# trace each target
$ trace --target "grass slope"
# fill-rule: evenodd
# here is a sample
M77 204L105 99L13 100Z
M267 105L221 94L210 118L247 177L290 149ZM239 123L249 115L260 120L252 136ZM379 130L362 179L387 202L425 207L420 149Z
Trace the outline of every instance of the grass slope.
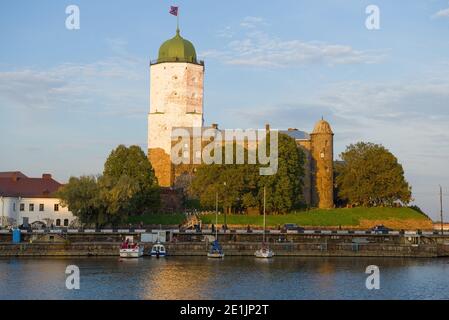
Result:
M159 224L166 225L178 225L182 223L185 219L185 215L183 214L149 214L151 215L137 216L132 216L128 218L128 222L132 224L140 224L142 221L144 225L155 225Z
M325 210L317 209L306 212L301 212L294 214L280 215L274 216L267 215L267 226L273 226L282 225L286 223L295 223L301 226L360 226L369 221L380 223L391 221L415 221L419 224L426 224L430 222L429 218L418 212L409 208L346 208L340 209ZM228 225L252 225L263 226L263 216L227 215L227 221ZM215 223L215 215L202 216L202 222L208 224ZM218 218L220 225L224 220L224 216L220 215Z

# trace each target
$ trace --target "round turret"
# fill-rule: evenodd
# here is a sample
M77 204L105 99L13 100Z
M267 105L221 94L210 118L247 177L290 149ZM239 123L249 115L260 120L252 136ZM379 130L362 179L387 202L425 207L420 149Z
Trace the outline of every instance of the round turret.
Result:
M323 119L321 119L321 120L317 122L312 133L315 134L333 134L333 132L329 123Z

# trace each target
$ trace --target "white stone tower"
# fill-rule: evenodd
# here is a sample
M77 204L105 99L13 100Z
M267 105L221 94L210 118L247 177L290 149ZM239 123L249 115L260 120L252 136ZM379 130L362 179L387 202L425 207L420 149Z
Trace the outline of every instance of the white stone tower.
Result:
M195 48L191 42L182 38L178 28L174 37L161 45L159 52L159 58L150 64L150 112L148 116L148 157L153 167L160 186L167 187L173 186L174 180L174 169L170 159L171 141L171 135L172 129L178 127L203 128L203 111L204 63L197 60Z

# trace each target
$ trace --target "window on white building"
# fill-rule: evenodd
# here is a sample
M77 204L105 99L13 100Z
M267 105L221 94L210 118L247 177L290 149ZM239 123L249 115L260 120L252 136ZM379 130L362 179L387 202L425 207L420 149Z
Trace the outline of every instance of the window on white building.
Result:
M25 209L25 204L21 203L20 206L20 211L24 211Z
M56 219L56 226L61 226L61 220L60 219Z
M16 209L16 203L13 203L13 210L15 213Z
M64 219L64 226L68 227L67 226L69 225L69 220L68 219Z
M29 204L29 211L32 212L34 211L34 204Z
M59 204L54 204L54 210L55 212L59 211Z
M44 204L39 204L39 211L42 211L40 212L44 211Z

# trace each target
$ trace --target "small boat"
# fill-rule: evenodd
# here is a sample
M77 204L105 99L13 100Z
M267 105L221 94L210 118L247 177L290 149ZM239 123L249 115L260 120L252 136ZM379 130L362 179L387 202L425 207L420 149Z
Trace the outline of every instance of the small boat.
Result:
M136 243L131 243L127 241L121 245L120 250L120 257L123 258L139 258L143 256L144 252L144 247Z
M224 258L224 254L220 245L216 239L212 244L211 250L208 252L207 256L210 258Z
M272 258L274 256L274 252L272 250L265 246L263 246L263 247L255 252L255 256L258 258Z
M224 253L218 241L218 192L216 195L216 213L215 232L215 239L210 250L206 255L210 258L216 258L221 259L219 258L224 258Z
M150 252L150 256L153 257L159 258L160 257L165 257L166 255L166 251L164 245L162 244L159 241L155 244L154 244Z
M263 258L268 259L273 257L274 256L274 252L269 248L265 241L266 229L266 212L265 208L266 196L265 186L263 191L264 197L263 204L264 222L263 237L262 248L256 251L255 253L255 257L258 258Z

